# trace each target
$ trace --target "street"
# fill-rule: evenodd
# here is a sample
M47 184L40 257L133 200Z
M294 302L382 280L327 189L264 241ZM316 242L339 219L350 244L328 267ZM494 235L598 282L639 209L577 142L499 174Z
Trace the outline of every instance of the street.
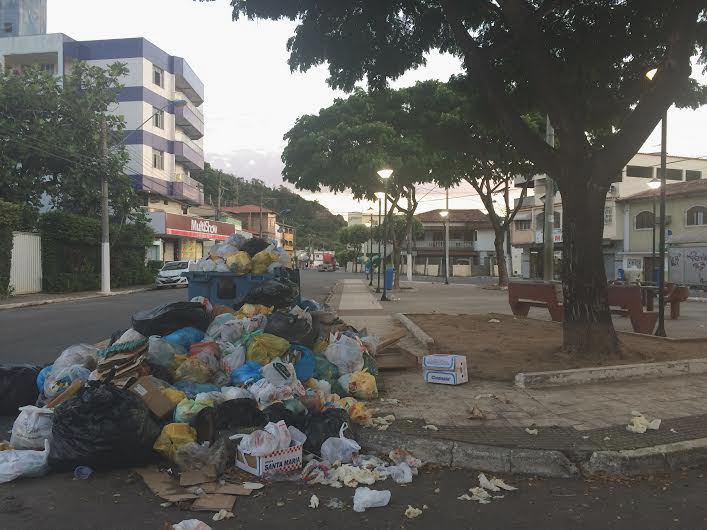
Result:
M96 343L110 336L113 332L130 327L130 316L136 311L179 300L186 300L187 289L165 289L132 294L17 309L0 311L0 327L2 331L3 345L0 362L14 362L43 364L52 362L66 347L78 343ZM353 278L361 276L342 272L320 273L314 270L302 270L301 277L303 297L323 301L336 281L346 278Z

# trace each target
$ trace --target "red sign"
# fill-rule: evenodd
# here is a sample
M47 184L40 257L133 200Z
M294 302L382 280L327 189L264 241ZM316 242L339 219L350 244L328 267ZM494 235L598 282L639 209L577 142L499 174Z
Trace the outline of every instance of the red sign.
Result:
M165 233L169 235L201 239L225 240L231 235L235 233L235 226L232 224L195 217L167 213L165 216Z

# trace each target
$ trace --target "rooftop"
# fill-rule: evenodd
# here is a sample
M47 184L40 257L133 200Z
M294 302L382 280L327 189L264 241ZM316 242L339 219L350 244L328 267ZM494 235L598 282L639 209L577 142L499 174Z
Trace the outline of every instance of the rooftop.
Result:
M665 193L667 197L671 197L707 193L707 179L701 179L697 180L671 183L666 184ZM631 195L619 200L626 202L649 199L660 196L660 188L653 190L651 189Z
M248 204L244 205L232 207L226 207L222 208L223 211L228 212L234 214L255 213L259 214L262 210L263 213L274 213L274 211L268 208L259 206L259 205Z

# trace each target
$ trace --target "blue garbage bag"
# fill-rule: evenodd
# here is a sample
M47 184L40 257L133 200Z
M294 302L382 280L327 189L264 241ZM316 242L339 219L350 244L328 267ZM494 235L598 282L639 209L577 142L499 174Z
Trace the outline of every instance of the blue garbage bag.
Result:
M53 368L53 364L50 364L42 369L37 376L36 381L37 387L40 394L42 394L44 387L44 383L46 378Z
M177 381L172 386L176 389L185 393L189 399L193 399L197 394L201 393L216 392L220 391L220 387L214 384L200 383L196 383L189 381Z
M164 340L174 344L177 344L188 350L193 343L197 343L202 341L205 335L203 331L193 327L186 327L177 330L163 337Z
M249 381L253 382L262 379L262 365L254 361L248 361L231 373L231 381L232 385L242 385Z
M297 351L301 353L300 359L294 364L294 366L296 373L297 379L301 381L305 381L313 377L315 369L315 355L313 351L305 346L298 344L294 344L290 347L292 351Z

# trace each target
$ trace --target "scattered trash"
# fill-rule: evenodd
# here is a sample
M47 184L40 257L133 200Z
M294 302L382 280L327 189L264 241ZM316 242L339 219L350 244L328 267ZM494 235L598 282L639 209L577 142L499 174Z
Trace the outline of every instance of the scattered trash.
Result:
M252 490L258 490L264 488L264 484L260 483L252 482L244 482L243 485L244 488Z
M382 507L387 506L390 501L391 493L389 490L372 490L366 487L358 487L355 492L353 510L356 512L364 512L367 508Z
M538 435L538 431L539 432L537 428L531 428L527 427L529 428L525 428L525 432L530 435Z
M423 429L432 431L436 432L440 430L439 429L437 426L430 424L428 424L423 426Z
M329 438L322 444L321 451L322 458L332 464L336 462L346 463L350 463L355 455L361 450L361 446L356 442L344 436L344 431L348 428L348 424L344 423L340 429L338 438L334 437Z
M434 383L452 385L458 385L468 382L468 375L467 360L465 356L459 355L449 355L436 354L423 356L423 380L428 383Z
M49 470L48 461L50 450L50 444L48 440L45 440L44 451L28 450L12 450L0 451L0 485L22 477L38 477L46 474Z
M401 404L399 399L389 398L381 398L380 401L381 404L393 405L397 405Z
M345 508L345 503L341 500L337 498L333 497L327 502L325 506L330 509L334 509L339 510Z
M409 519L413 519L419 517L423 512L422 510L414 507L408 504L408 508L404 511L405 516Z
M632 418L626 428L629 432L642 434L649 430L658 430L662 421L659 419L648 420L643 414L637 411L631 411Z
M480 486L483 488L493 492L497 492L501 490L510 491L516 491L518 488L511 486L507 484L501 479L494 477L490 480L488 480L484 473L480 473L478 476Z
M470 419L475 419L482 420L486 419L486 414L476 405L474 405L470 412L469 420Z
M675 434L677 434L677 431L673 428L672 428L668 431Z
M212 520L215 521L219 521L229 519L235 517L234 515L231 511L227 511L227 510L222 509L217 512L217 513L213 515Z
M74 469L74 478L78 480L86 480L92 475L93 471L90 467L84 466L79 466Z
M315 509L319 507L320 502L318 497L316 495L312 495L309 502L309 508Z
M388 415L383 417L376 417L372 418L371 423L377 430L382 431L386 431L395 420L395 415Z
M610 441L611 439L611 437L610 436L606 436L602 439L605 441Z
M488 323L498 323L502 322L500 320L495 318L492 318L488 320Z
M435 488L434 492L435 494L439 494L440 492L440 488Z
M185 520L175 525L171 526L172 530L213 530L210 526L203 522L199 520L195 519L188 519L190 520Z

